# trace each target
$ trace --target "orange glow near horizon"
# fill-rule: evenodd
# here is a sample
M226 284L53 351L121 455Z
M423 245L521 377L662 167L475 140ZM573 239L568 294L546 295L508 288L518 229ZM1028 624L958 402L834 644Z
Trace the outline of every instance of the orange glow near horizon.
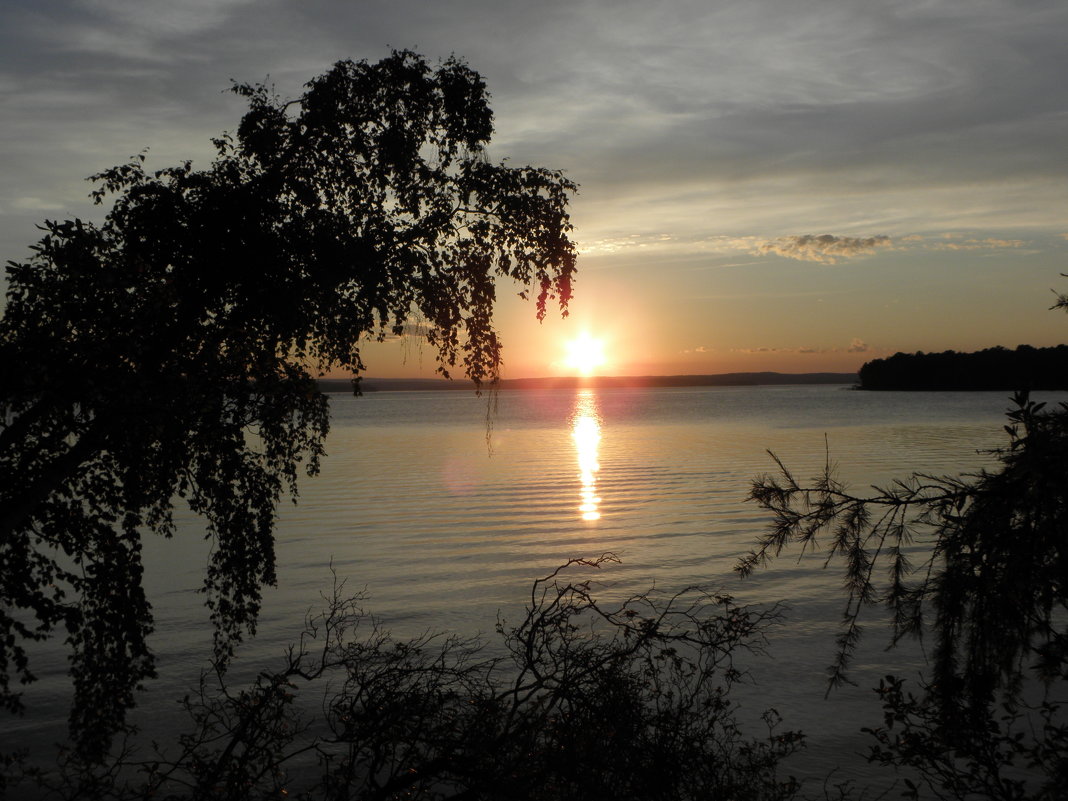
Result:
M606 358L604 352L604 344L602 340L593 338L587 331L566 343L567 355L563 363L566 367L576 370L583 376L589 376L606 364Z

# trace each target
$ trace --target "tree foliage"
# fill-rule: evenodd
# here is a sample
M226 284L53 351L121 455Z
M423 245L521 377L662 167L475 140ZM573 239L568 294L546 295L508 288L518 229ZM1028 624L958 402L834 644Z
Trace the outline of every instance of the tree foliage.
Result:
M1068 676L1068 404L1050 412L1020 391L1009 414L1008 447L996 452L1000 468L964 477L940 477L918 474L866 497L849 494L830 463L812 483L803 486L777 458L779 476L760 476L753 484L749 498L773 514L767 534L737 568L746 575L792 545L814 550L822 534L828 536L825 564L841 563L846 597L836 659L830 670L831 685L847 680L847 667L860 637L863 613L881 606L890 614L893 645L908 636L934 640L920 699L907 692L897 678L890 675L879 690L886 714L884 727L872 730L878 741L871 757L878 762L916 768L936 797L965 799L989 791L988 798L1058 797L1068 770L1064 713L1056 698ZM1054 694L1034 709L1029 739L1018 711L1032 704L1035 688ZM1032 771L1032 784L1019 779L1019 770Z
M946 716L938 705L929 703L930 687L925 687L918 695L906 690L904 681L890 674L881 681L877 691L884 709L883 726L863 729L876 740L868 758L871 762L899 770L911 771L920 780L904 779L904 798L932 797L944 801L1058 801L1064 798L1068 769L1068 724L1061 704L1045 699L1035 703L1020 704L1003 701L992 706L987 715L967 727Z
M1007 427L1009 446L998 454L1002 470L955 478L917 474L869 497L848 494L831 465L809 486L803 487L780 461L780 477L766 475L755 481L749 497L775 515L763 541L737 567L745 575L790 544L813 549L820 533L830 533L826 562L842 559L847 597L838 658L831 672L832 682L841 682L858 637L863 610L881 604L891 613L894 643L906 636L933 635L933 679L948 698L962 698L971 706L985 707L999 690L1015 693L1031 661L1044 678L1065 678L1068 667L1068 634L1062 614L1068 610L1068 546L1064 528L1068 499L1068 409L1043 414L1043 406L1019 392Z
M235 133L215 139L216 157L206 170L187 163L148 173L142 156L95 176L97 203L114 198L103 222L48 221L29 261L9 264L8 303L0 328L0 699L11 711L21 708L13 684L33 679L23 643L66 631L76 692L71 721L75 737L90 751L120 727L138 682L153 674L150 607L141 583L141 536L173 534L176 501L203 517L214 548L205 583L222 664L243 631L253 630L262 586L274 580L273 526L276 505L285 493L296 495L298 474L317 472L328 428L328 406L313 380L330 368L361 372L360 342L422 330L436 350L442 374L460 369L478 385L497 379L501 345L492 324L497 278L513 279L532 292L540 319L555 300L566 313L575 261L566 204L576 186L557 171L491 164L484 151L493 127L483 79L455 58L433 67L413 52L397 52L377 63L344 61L310 82L298 99L284 102L262 86L234 86L249 105Z
M279 671L263 672L247 690L231 691L220 674L205 676L199 691L185 701L193 725L174 751L145 758L129 751L107 765L69 762L66 784L53 777L45 782L65 798L143 798L256 799L260 798L562 800L581 798L646 801L724 798L761 801L795 798L798 782L778 776L779 761L804 745L800 734L779 730L775 711L764 713L768 731L752 738L743 733L729 691L742 674L734 659L739 651L761 651L767 629L778 620L778 610L739 606L730 597L695 586L674 594L642 593L613 604L597 600L597 586L574 572L597 569L616 558L608 554L594 560L574 560L534 583L525 613L515 626L499 620L495 655L488 654L491 643L428 635L409 640L393 639L337 581L323 613L313 618ZM301 709L318 709L313 718L301 716Z

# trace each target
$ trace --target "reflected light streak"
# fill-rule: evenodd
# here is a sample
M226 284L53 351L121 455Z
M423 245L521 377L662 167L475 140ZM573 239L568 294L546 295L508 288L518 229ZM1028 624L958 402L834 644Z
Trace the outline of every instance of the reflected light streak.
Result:
M599 445L601 438L601 426L595 396L591 391L577 395L572 421L572 434L575 444L578 460L581 488L580 492L581 502L579 509L584 520L593 521L600 519L599 505L602 499L597 495L596 474L600 468L598 457Z

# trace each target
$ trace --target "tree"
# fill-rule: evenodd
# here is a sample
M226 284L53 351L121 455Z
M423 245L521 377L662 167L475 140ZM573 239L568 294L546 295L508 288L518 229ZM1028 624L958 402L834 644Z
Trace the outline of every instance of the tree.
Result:
M247 690L231 691L220 674L208 673L186 703L192 727L172 751L145 758L129 752L108 765L68 763L67 783L54 777L45 781L63 798L156 798L243 799L276 798L554 801L581 798L643 801L729 798L741 801L784 801L798 795L798 782L777 776L781 760L804 746L801 734L780 730L777 713L766 711L767 733L752 738L743 734L729 690L743 674L735 659L737 652L762 650L768 628L778 620L778 609L739 606L728 596L695 586L670 594L649 591L612 603L601 602L589 573L617 560L609 553L592 560L572 560L534 583L526 610L515 626L498 620L495 655L486 655L492 643L429 634L409 641L390 637L337 580L321 615L309 618L306 630L278 671L264 671ZM314 719L303 717L300 710L314 709Z
M343 61L309 83L300 98L285 103L262 86L236 85L249 107L235 133L214 139L217 155L207 170L194 170L189 162L147 174L143 156L94 176L96 203L114 197L103 223L48 221L29 261L9 264L8 304L0 331L0 699L10 711L22 708L13 683L33 680L24 644L66 630L75 685L71 731L86 753L99 756L123 721L139 682L153 674L150 607L141 582L141 536L174 534L174 503L183 502L203 517L214 546L205 582L220 665L245 631L253 631L263 585L274 581L273 525L276 505L286 491L296 498L298 473L317 473L329 424L327 400L314 381L329 368L361 373L361 341L424 330L445 377L458 368L480 386L497 380L502 347L492 324L497 277L510 278L532 290L539 319L555 301L566 314L576 262L566 205L576 186L557 171L490 164L484 151L493 129L486 88L480 76L453 57L436 66L405 50L376 63Z
M1062 698L1068 671L1068 404L1049 412L1020 391L1009 414L1008 447L997 452L1000 469L958 478L916 474L866 497L851 495L837 478L831 462L811 484L801 485L778 458L779 476L761 476L753 482L750 498L773 515L767 534L737 568L746 575L791 545L813 550L821 534L831 535L825 563L841 562L847 597L836 659L829 672L832 686L848 679L847 667L860 637L863 612L882 605L891 616L891 646L908 636L933 638L929 675L923 679L919 696L908 692L900 679L889 675L877 690L884 706L884 726L870 729L876 740L870 759L883 764L912 768L936 798L970 799L977 797L1005 799L1060 798L1068 771L1068 724ZM919 798L920 785L908 782L907 793ZM1035 690L1046 692L1036 701Z

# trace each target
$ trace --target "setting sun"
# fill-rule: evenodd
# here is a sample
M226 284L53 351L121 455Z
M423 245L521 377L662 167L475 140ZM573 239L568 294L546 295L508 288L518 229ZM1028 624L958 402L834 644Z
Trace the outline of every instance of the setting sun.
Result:
M604 346L601 340L592 338L588 332L583 332L580 336L566 343L567 355L564 363L567 367L577 370L583 375L588 376L605 364Z

